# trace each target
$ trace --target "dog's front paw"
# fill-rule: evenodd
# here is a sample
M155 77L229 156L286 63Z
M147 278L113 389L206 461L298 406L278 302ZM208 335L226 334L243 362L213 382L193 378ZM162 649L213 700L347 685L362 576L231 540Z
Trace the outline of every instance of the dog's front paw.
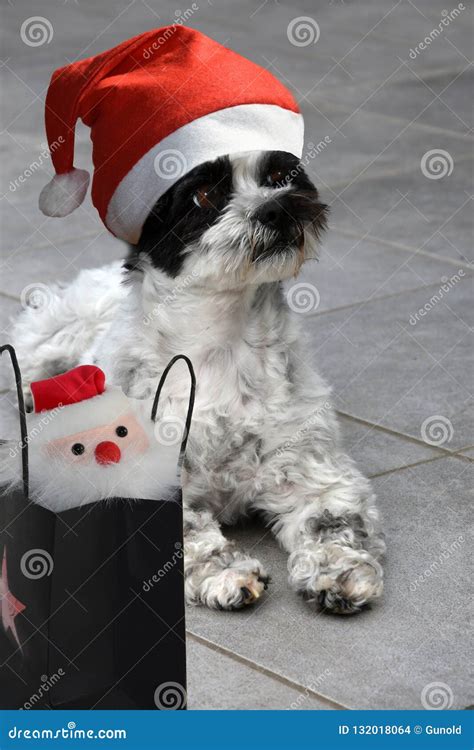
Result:
M205 578L200 585L199 598L201 603L213 609L226 610L235 610L252 604L260 597L268 585L269 577L258 561L254 560L240 560L233 566L222 569Z
M289 561L290 583L309 602L314 602L323 610L338 614L353 614L359 612L363 607L381 596L383 589L383 571L381 565L371 554L364 550L358 550L335 544L324 544L312 549L303 549L292 554Z

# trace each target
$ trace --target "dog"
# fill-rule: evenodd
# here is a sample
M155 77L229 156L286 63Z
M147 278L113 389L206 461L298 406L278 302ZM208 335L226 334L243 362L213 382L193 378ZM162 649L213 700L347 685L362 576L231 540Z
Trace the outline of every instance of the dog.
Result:
M386 548L372 487L341 447L329 386L304 361L296 318L290 310L281 283L297 275L303 264L317 257L321 236L326 227L328 210L298 159L286 152L245 152L206 162L183 176L157 201L126 261L99 269L83 270L69 286L52 288L49 303L39 310L26 309L15 324L14 340L26 382L44 378L86 362L101 366L112 384L119 385L133 398L148 398L167 362L177 353L186 353L194 363L198 382L194 416L183 473L185 541L185 589L187 602L230 611L249 605L262 595L270 577L261 563L226 539L221 528L252 512L260 513L288 556L289 585L317 608L340 614L355 613L381 596L383 585L382 557ZM170 382L159 418L183 425L189 385L184 369Z

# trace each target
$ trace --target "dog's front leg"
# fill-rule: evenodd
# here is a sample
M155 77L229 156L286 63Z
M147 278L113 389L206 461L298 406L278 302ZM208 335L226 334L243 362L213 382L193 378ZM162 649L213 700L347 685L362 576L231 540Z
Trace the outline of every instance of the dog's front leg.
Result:
M281 545L289 552L288 567L290 585L309 601L315 602L322 608L340 614L357 613L364 605L381 596L383 585L383 571L379 561L386 548L379 527L375 498L368 480L360 474L352 460L342 454L320 461L313 456L300 453L296 464L282 466L285 480L268 492L259 505L266 513L274 514L274 531Z
M230 610L237 609L254 602L267 587L269 578L260 562L238 549L235 544L224 537L217 521L208 510L192 510L184 507L184 550L185 596L188 604L203 604L213 609Z

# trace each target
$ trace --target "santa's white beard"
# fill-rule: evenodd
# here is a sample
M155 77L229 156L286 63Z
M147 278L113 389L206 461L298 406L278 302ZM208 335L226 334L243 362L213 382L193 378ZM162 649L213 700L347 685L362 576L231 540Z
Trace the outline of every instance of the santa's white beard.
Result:
M32 441L29 446L30 500L52 511L58 512L102 500L119 497L138 499L163 500L169 497L171 488L178 484L177 471L177 462L179 454L179 443L171 445L158 445L154 441L145 453L129 457L114 464L101 465L95 462L80 466L73 463L66 463L58 457L46 456L41 446ZM0 444L0 484L4 492L22 487L21 455L17 441L8 441Z

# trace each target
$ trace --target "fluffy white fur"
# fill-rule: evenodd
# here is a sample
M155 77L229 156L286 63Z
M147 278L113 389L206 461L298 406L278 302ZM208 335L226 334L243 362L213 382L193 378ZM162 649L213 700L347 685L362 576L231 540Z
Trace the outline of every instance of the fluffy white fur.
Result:
M70 172L63 174L55 175L47 185L42 189L39 199L39 208L46 215L52 217L63 217L68 215L81 205L87 192L90 178L89 173L85 170L73 168Z
M195 410L184 473L186 594L188 602L229 609L245 605L261 595L268 577L260 562L228 542L219 525L228 524L250 511L261 511L288 556L289 583L307 599L339 613L355 612L382 593L382 569L379 561L384 549L373 490L340 445L336 418L330 402L330 387L307 365L297 317L290 312L278 281L295 276L302 263L316 257L316 239L310 226L305 227L304 248L291 247L284 253L255 264L251 261L256 231L270 247L274 237L268 228L257 228L249 221L254 210L276 192L260 185L256 177L259 153L232 157L234 196L218 221L187 249L186 259L177 279L155 268L144 256L137 271L129 273L126 286L119 283L124 273L117 265L81 273L69 287L52 289L51 305L41 312L27 310L17 322L14 339L26 382L80 362L95 362L107 372L108 381L122 386L129 395L139 398L149 397L170 357L184 352L193 360L198 382ZM176 367L160 412L184 419L189 385L187 370Z

